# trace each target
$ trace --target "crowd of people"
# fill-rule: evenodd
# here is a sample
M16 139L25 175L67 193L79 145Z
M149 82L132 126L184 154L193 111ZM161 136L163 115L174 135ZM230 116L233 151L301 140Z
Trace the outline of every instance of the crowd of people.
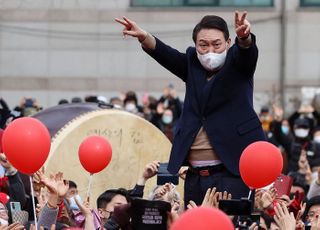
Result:
M132 113L145 119L150 122L162 131L168 138L171 142L173 139L173 135L175 124L182 111L182 103L178 96L174 85L171 83L164 87L162 95L158 98L144 93L142 100L138 100L137 94L133 91L129 91L125 93L119 93L119 96L111 97L108 101L105 96L90 95L83 98L79 97L74 97L69 100L67 99L60 99L57 104L80 103L99 103L103 109L105 105L108 108L112 107ZM39 104L35 98L25 97L21 99L20 104L11 109L10 109L4 98L0 98L0 128L2 129L12 120L20 117L31 116L43 109Z
M291 178L286 192L282 191L283 187L269 186L255 191L254 207L251 212L259 215L259 220L253 220L253 215L247 216L230 216L237 229L307 229L309 225L313 229L320 229L320 114L310 105L302 105L299 110L286 117L281 107L274 105L262 107L259 116L264 131L268 140L280 149L284 159L283 178ZM152 193L144 196L144 186L146 181L157 174L159 167L159 161L154 161L146 165L134 188L112 188L102 192L96 201L96 209L92 207L86 197L81 198L78 193L77 182L70 181L60 172L54 175L47 176L42 169L33 176L39 229L65 229L72 227L87 229L137 229L132 224L133 200L144 197L152 201L158 200L170 203L171 208L165 225L168 226L178 219L180 214L187 209L195 208L200 205L192 201L185 205L182 196L178 193L174 184L170 183L155 186ZM28 176L18 172L7 160L3 152L0 156L1 169L0 218L0 229L35 229ZM93 96L87 97L82 100L77 99L70 103L88 102L95 103L106 103L143 117L155 125L166 134L170 140L174 127L174 123L181 113L182 105L172 85L168 85L159 99L149 96L144 96L142 105L138 104L138 99L135 93L130 91L124 95L123 99L119 97L111 98L109 102L104 98ZM33 98L24 98L22 103L11 111L3 98L1 98L1 128L5 129L6 125L14 119L24 116L29 116L42 109ZM210 188L200 206L220 208L219 201L233 198L227 191L219 191L215 188ZM181 178L185 178L186 168L179 172ZM153 226L146 225L146 230ZM69 103L66 99L62 103ZM3 226L12 226L7 228Z

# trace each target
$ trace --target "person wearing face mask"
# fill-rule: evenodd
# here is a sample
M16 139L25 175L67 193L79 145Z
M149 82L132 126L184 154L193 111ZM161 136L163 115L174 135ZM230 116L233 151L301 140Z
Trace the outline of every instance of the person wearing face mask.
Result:
M308 120L309 122L310 128L311 130L315 127L320 125L320 114L316 111L312 105L304 103L301 103L299 109L289 116L288 120L290 124L291 127L293 127L295 120L299 118L304 118Z
M135 92L131 91L128 91L126 94L124 101L124 110L126 111L142 117L143 117L143 108L139 105L138 104L138 100Z
M127 112L136 113L138 112L136 105L134 101L128 101L125 103L125 107L124 107Z
M77 199L81 204L82 202L80 195L78 193L77 184L73 181L69 180L69 187L68 191L66 195L66 198L69 204L69 208L74 211L79 211L79 208L76 203L75 199Z
M281 131L283 135L287 135L287 137L290 133L290 129L289 122L287 120L283 120L281 123Z
M166 109L163 114L161 120L161 129L162 131L171 142L173 141L173 137L174 123L173 113L171 109Z
M163 104L165 108L170 109L172 110L173 114L173 120L175 120L179 118L181 114L182 106L181 102L178 96L175 88L173 84L171 83L166 87L164 88L163 93L158 102Z
M163 124L168 125L172 124L173 120L173 115L171 110L170 109L166 109L168 110L165 110L163 116L162 114L162 119L161 119Z
M67 193L65 197L66 198L66 202L68 205L68 214L71 220L73 220L69 223L78 227L84 227L85 223L85 217L81 210L77 204L77 201L82 204L83 201L78 193L77 184L73 181L69 180L68 182L69 186ZM93 209L92 212L92 216L94 220L94 222L98 227L98 215ZM63 218L67 219L66 216Z
M274 114L272 123L271 124L271 129L273 136L271 143L275 144L281 151L284 159L283 173L287 173L287 168L288 156L291 150L291 146L294 140L294 135L291 130L290 125L287 119L284 119L283 114L284 114L283 110L280 106L273 104L272 106L273 110L273 114Z
M288 154L288 172L292 171L296 171L299 169L298 164L299 159L302 151L305 151L307 156L309 163L314 155L312 143L310 139L310 134L311 132L309 120L305 118L299 118L294 121L293 132L293 140L291 141L290 148Z
M173 135L175 122L173 112L171 109L164 109L162 103L159 103L157 107L157 113L155 116L156 121L155 124L166 136L172 143L173 140ZM161 109L158 107L162 107Z
M247 18L247 12L240 13L236 11L234 17L236 39L232 46L227 23L223 18L215 15L204 16L194 28L192 34L194 45L190 47L183 53L165 44L156 37L141 28L133 21L125 17L114 20L124 26L123 34L137 38L145 52L185 83L186 89L183 110L179 119L176 123L175 133L168 168L169 172L176 174L183 165L189 166L189 170L186 176L184 190L184 201L186 206L191 199L197 204L201 204L208 188L215 187L221 191L227 191L231 193L233 198L247 197L249 190L240 178L239 167L239 161L242 151L250 144L256 141L266 140L258 117L253 108L253 79L258 56L258 52L255 35L251 33L251 26Z
M107 229L114 229L113 226L118 225L111 218L114 211L114 208L120 205L122 205L130 203L131 199L127 190L120 188L118 189L111 189L107 190L100 195L97 200L98 216L99 214L100 220L100 225L105 227Z

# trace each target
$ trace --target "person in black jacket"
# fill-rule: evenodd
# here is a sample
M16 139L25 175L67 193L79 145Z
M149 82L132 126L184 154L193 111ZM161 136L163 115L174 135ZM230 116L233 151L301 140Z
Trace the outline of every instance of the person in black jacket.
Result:
M25 206L26 202L26 194L25 190L24 185L17 170L8 162L4 153L0 153L0 162L1 166L5 169L5 174L2 178L7 178L7 185L3 184L2 191L8 193L11 202L12 201L19 202L22 208ZM4 187L8 186L7 187L7 188Z
M241 153L248 145L256 141L266 140L258 117L253 107L253 79L258 56L258 52L255 35L251 33L251 26L247 19L247 12L240 14L236 10L235 15L235 32L237 36L234 46L232 45L227 24L221 17L214 15L206 15L195 27L192 34L195 47L189 47L184 54L167 45L141 28L133 21L125 17L114 20L125 26L122 34L136 37L142 45L143 50L164 67L185 82L186 90L182 113L176 125L175 134L168 167L169 172L173 174L177 173L182 165L190 165L189 170L186 176L184 194L185 206L191 199L200 205L208 188L216 187L220 191L229 191L234 198L247 197L249 189L240 178L239 163Z
M182 109L182 105L180 100L178 96L175 88L173 84L170 83L167 87L164 88L163 93L158 102L158 103L162 103L165 109L169 109L173 112L173 116L174 120L176 120L180 117Z
M3 98L0 98L0 106L1 104L0 113L0 128L3 129L5 128L6 124L6 123L8 119L11 115L11 111L10 111L9 107L6 102Z
M298 164L299 159L301 154L305 152L307 157L308 161L312 162L313 157L315 156L314 147L315 146L311 139L312 131L310 121L305 117L294 119L292 134L286 130L290 130L288 123L283 120L283 112L281 108L274 106L275 113L276 115L275 119L273 123L274 127L274 135L277 141L283 146L286 151L287 159L288 163L287 170L288 172L292 171L294 172L299 169Z

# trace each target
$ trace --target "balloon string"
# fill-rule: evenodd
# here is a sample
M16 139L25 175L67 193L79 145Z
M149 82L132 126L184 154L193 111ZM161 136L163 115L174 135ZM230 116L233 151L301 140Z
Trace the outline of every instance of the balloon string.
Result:
M92 182L93 174L90 174L89 181L89 183L87 193L87 199L89 199L90 195Z
M31 174L29 177L30 182L31 192L32 200L33 210L35 225L36 230L38 230L38 226L36 213L35 200L34 195L34 191L32 179L32 178Z
M252 190L250 188L248 196L248 201L250 199L252 192Z

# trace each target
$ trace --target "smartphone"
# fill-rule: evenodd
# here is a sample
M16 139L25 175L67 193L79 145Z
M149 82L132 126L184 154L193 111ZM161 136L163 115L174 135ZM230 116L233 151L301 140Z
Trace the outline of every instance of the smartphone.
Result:
M219 203L219 209L226 213L228 215L248 216L251 215L252 209L252 201L247 199L232 199L228 200L220 200Z
M11 212L20 211L21 211L21 206L20 202L10 202L10 208Z
M168 163L160 163L159 170L158 168L157 181L157 185L164 185L166 183L171 183L177 185L179 184L179 175L177 174L174 175L170 173L167 169L168 165Z
M278 197L282 197L280 196L284 195L290 196L290 193L292 185L293 182L292 177L281 174L276 180L273 187L277 190Z

